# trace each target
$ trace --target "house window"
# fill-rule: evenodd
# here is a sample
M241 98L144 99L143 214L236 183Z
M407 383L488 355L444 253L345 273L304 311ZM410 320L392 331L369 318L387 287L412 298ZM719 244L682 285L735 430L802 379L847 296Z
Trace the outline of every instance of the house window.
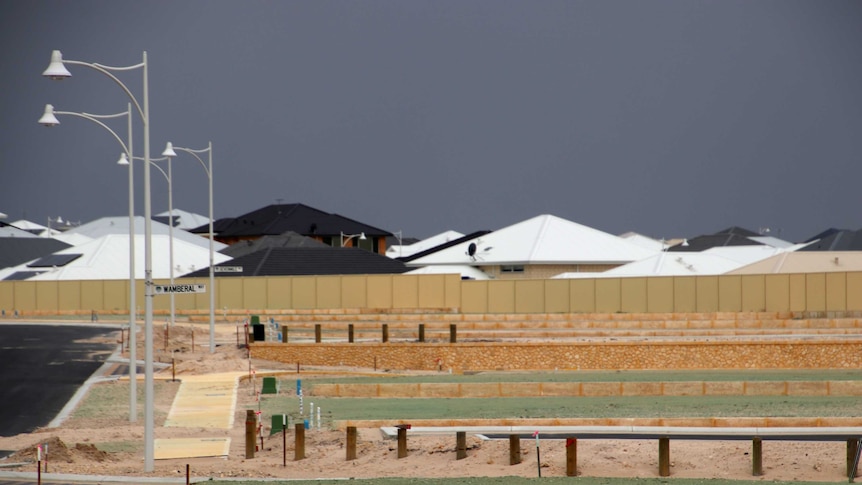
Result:
M502 265L501 268L501 273L523 273L524 271L524 266L522 265Z
M368 236L365 240L357 238L353 239L354 246L364 250L374 252L374 248L376 240L372 237Z

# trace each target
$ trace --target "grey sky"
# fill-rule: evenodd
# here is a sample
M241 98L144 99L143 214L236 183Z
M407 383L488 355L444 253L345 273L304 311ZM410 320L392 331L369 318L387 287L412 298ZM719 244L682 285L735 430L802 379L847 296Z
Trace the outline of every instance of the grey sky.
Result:
M35 123L47 102L58 110L106 114L125 110L128 97L106 77L83 67L69 66L74 78L56 83L41 77L54 48L70 59L119 66L137 64L148 51L153 155L160 154L166 141L195 149L214 142L215 217L232 217L274 202L300 202L405 235L425 237L447 230L496 229L545 212L616 234L632 230L654 237L690 237L734 225L771 228L773 235L798 241L829 227L862 228L862 1L507 1L503 0L363 1L88 1L4 0L0 4L0 212L46 224L47 216L82 221L127 214L127 172L114 164L121 149L105 130L80 118L60 117L61 126L49 130ZM206 174L193 158L182 154L173 162L174 207L207 214ZM167 183L153 171L153 212L167 210ZM117 74L141 98L141 72ZM142 214L142 172L136 172L137 214ZM135 152L142 155L141 123L136 119ZM110 125L125 137L124 120Z

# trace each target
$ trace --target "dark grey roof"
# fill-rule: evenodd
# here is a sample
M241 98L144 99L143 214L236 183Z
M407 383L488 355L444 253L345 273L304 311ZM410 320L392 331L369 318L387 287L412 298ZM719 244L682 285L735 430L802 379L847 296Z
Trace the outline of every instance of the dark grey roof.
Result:
M52 238L34 237L5 237L0 239L0 268L5 268L19 265L56 252L72 246L61 241Z
M320 247L328 247L327 245L314 239L290 231L284 234L273 236L264 236L258 239L242 241L231 245L219 252L233 258L238 258L264 249L273 248L290 248L315 246Z
M402 262L358 248L331 247L323 245L319 247L306 247L294 248L274 247L260 250L215 266L228 268L241 266L242 272L216 270L215 275L220 277L312 275L380 274L399 274L410 270ZM190 277L203 277L208 275L208 269L205 268L183 276Z
M808 243L827 238L837 233L847 231L846 229L829 228L805 240L804 243Z
M715 247L738 246L755 246L764 244L749 238L759 236L759 234L746 229L734 226L713 234L699 236L687 239L683 242L668 248L667 251L676 252L700 252Z
M307 236L315 235L339 237L341 233L354 234L364 233L369 237L392 236L389 232L336 214L332 214L301 204L279 204L270 205L235 218L218 231L219 236L224 238L250 236L277 235L290 231Z
M837 231L819 239L800 249L800 251L862 251L862 230L853 231L849 230L837 230Z
M712 235L717 235L732 234L745 237L756 237L762 235L758 233L744 228L736 226L733 226L717 232Z
M45 271L18 271L11 274L4 278L4 281L19 281L26 280L32 277L40 274Z
M227 227L234 222L234 218L221 218L213 221L213 231L215 234L219 234ZM209 234L209 223L207 223L195 228L191 229L187 229L187 231L192 233L199 234Z
M27 267L35 268L46 267L48 268L64 266L82 256L82 254L64 253L56 253L41 257L41 258L28 264Z

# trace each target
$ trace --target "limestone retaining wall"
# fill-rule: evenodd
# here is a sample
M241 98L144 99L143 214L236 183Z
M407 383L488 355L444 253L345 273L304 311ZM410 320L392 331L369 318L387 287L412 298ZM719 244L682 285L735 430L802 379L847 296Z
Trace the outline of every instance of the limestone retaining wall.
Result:
M560 396L585 397L610 396L723 396L727 395L746 396L784 395L789 396L862 396L862 381L699 381L695 382L519 382L497 383L417 383L329 384L315 383L311 392L312 396L368 398L380 397L419 398L470 398Z
M490 370L639 370L700 369L830 369L859 368L862 364L862 341L831 339L789 341L766 341L748 340L677 342L477 342L448 344L424 343L276 343L264 342L251 344L251 357L293 364L327 366L344 366L399 370L451 370L455 372Z

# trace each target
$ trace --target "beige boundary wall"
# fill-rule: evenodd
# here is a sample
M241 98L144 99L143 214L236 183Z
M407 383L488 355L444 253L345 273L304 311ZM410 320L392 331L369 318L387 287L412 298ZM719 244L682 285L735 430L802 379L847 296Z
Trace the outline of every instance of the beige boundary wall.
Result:
M384 398L395 397L406 398L486 398L556 396L587 397L638 396L862 396L862 381L694 381L690 382L517 382L495 383L429 383L315 384L310 395L319 397Z
M653 342L636 341L592 342L487 342L444 344L414 343L251 343L251 357L293 364L323 366L344 366L398 370L437 370L438 366L454 372L496 370L553 370L722 369L842 369L862 367L862 341L823 338L793 342L745 340L719 341Z
M216 279L216 312L244 310L251 311L354 309L429 309L454 308L463 313L613 313L774 312L841 312L862 310L862 272L630 278L462 281L457 275L366 275L287 277L224 277ZM92 281L0 281L0 310L10 314L16 311L22 314L55 313L128 312L129 293L127 280L96 280ZM209 294L176 294L176 311L180 313L208 310ZM154 311L164 314L169 308L169 296L154 296ZM144 283L139 280L136 285L138 308L144 308ZM208 284L208 278L178 279L177 284ZM160 280L154 284L169 284Z

